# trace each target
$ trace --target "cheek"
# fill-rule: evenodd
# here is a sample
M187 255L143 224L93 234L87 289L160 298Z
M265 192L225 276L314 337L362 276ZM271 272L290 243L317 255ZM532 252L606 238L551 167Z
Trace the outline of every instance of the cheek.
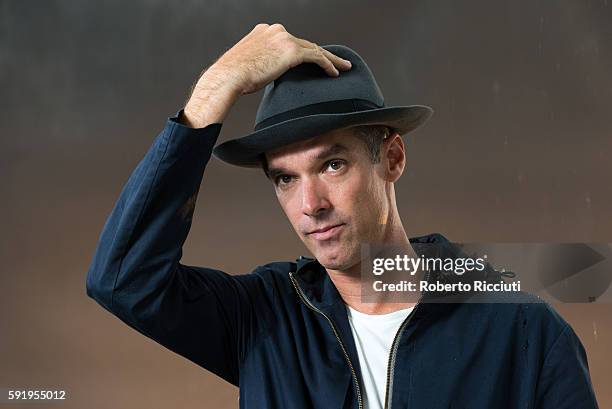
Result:
M379 185L378 185L371 179L363 192L361 204L363 208L362 212L367 215L367 220L363 221L371 228L384 222L385 216L385 203L382 192Z
M297 232L297 228L299 224L300 212L299 207L296 206L295 200L286 197L280 198L279 196L278 200L281 207L287 218L296 231Z
M382 200L380 186L375 182L375 178L366 174L357 177L349 183L338 187L337 191L335 192L336 202L341 209L343 209L345 214L354 218L356 226L369 226L372 224L378 224L384 213L384 200Z

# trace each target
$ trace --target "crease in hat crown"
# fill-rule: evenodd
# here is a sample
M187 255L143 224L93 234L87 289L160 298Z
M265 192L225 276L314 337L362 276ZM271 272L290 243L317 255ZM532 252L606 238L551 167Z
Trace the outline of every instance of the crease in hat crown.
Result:
M251 168L260 167L265 159L265 153L283 146L337 129L366 124L378 124L387 126L402 134L413 130L425 122L434 111L426 105L395 106L387 107L382 93L370 69L361 56L347 46L341 45L324 45L323 48L338 56L351 62L351 68L334 77L327 74L322 67L314 63L304 63L287 70L275 80L266 85L256 114L253 132L245 136L228 140L216 146L213 150L213 155L224 162L238 166Z

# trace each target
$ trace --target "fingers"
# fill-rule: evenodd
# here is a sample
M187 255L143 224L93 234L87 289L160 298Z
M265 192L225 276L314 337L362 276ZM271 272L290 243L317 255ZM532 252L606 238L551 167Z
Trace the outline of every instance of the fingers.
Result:
M284 53L286 58L281 59L289 64L288 68L293 67L304 62L314 63L318 65L330 76L338 76L341 71L345 71L351 69L351 62L340 57L310 41L296 37L287 32L284 26L278 23L273 24L259 23L247 35L240 40L237 44L246 47L246 43L257 45L264 47L271 44L269 52L279 52Z
M323 53L334 65L337 68L344 71L349 70L352 66L351 62L348 60L342 58L321 47L319 47Z
M297 43L302 46L302 62L310 62L318 64L329 76L339 76L339 69L344 71L350 69L351 66L350 61L343 59L326 50L312 42L303 39L295 38Z
M313 62L319 65L328 75L333 76L339 76L339 71L334 65L323 53L319 47L314 48L306 48L304 51L304 62Z

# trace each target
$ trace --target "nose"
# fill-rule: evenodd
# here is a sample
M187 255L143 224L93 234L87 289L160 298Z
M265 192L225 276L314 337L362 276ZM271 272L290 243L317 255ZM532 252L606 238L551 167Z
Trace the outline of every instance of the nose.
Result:
M317 216L323 213L332 206L327 197L327 195L325 187L321 185L321 183L315 179L310 179L304 178L302 185L302 211L305 215L312 216Z

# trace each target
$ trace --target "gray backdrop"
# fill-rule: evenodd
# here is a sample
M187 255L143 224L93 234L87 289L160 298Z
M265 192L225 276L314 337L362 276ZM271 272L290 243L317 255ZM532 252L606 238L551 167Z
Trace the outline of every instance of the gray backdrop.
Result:
M430 104L436 111L430 122L407 138L408 169L396 186L399 209L409 236L440 232L453 241L500 242L612 242L611 127L612 12L608 0L434 1L248 1L44 1L36 2L1 0L0 5L0 150L2 225L0 297L0 387L66 389L70 398L55 408L96 408L237 407L237 389L130 329L85 296L85 275L102 226L126 180L170 115L180 108L200 71L260 22L281 23L293 34L321 44L344 43L365 57L377 78L389 104ZM220 268L232 273L247 272L259 264L308 254L278 206L272 188L260 172L231 167L213 159L208 165L182 262ZM572 325L587 348L593 381L602 408L612 407L612 355L606 347L612 342L611 305L564 304L555 306ZM260 93L240 99L223 126L220 141L250 133Z

